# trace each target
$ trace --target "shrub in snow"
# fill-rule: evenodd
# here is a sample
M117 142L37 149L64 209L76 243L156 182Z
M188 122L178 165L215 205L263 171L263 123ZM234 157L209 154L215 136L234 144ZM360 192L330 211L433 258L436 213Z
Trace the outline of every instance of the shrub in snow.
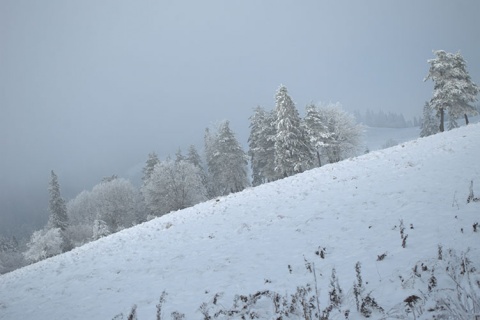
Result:
M405 234L405 228L403 223L403 219L401 219L400 222L400 227L399 225L401 240L402 238L402 248L405 248L406 246L406 241L408 237L408 234Z
M426 261L416 263L408 279L400 276L402 282L401 287L406 290L406 294L399 300L397 304L387 311L377 303L371 292L366 293L366 288L362 278L360 261L355 264L356 279L352 290L348 290L345 298L339 285L335 269L331 271L326 308L320 311L319 292L314 264L304 259L306 270L313 275L313 282L297 287L294 293L286 293L282 294L269 290L260 290L250 294L236 294L230 307L221 299L223 294L217 293L207 302L202 303L198 309L203 320L222 319L299 319L318 320L360 318L399 319L445 319L474 319L474 315L480 313L480 276L465 252L459 255L452 250L448 250L440 260L435 257ZM162 320L162 309L166 295L164 291L157 306L157 320ZM350 309L342 307L345 303L354 304L354 299L357 306L357 313L351 314ZM171 319L184 319L185 315L177 311L170 314ZM116 316L115 320L123 319L123 317Z
M33 233L28 244L27 243L28 250L24 254L26 259L31 262L36 262L62 253L63 239L60 228L54 228L50 229L44 229L37 231Z
M182 313L175 311L171 313L171 316L172 320L180 320L185 319L185 315Z
M474 197L473 188L473 181L472 179L469 190L469 195L467 199L467 203L469 203L473 201L474 202L479 202L480 200L480 198L478 198Z
M377 261L381 261L384 260L387 255L387 253L384 253L380 255L377 255Z
M370 294L372 293L364 294L365 289L363 283L361 272L361 265L358 261L355 266L356 277L356 281L353 286L353 293L354 293L357 310L365 317L370 317L374 311L384 312L384 309L378 305L378 304L375 300Z
M326 248L324 247L319 246L317 251L314 253L317 255L322 259L325 259L326 252Z
M439 244L438 247L437 252L438 254L437 253L438 260L443 260L443 249L442 245Z
M339 284L335 268L332 269L332 270L329 287L329 305L323 311L322 318L327 319L328 319L331 312L334 308L336 308L340 310L340 307L343 301L343 292Z
M159 302L156 306L157 311L156 314L156 320L161 320L162 316L162 309L163 305L165 302L167 294L165 291L163 291L160 297Z

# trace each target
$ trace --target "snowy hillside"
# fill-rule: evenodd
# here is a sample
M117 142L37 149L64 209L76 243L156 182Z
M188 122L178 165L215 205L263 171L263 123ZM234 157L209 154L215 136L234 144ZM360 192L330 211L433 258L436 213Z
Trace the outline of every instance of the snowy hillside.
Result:
M248 295L261 291L289 295L297 292L297 287L315 283L317 277L320 311L328 306L330 277L334 267L344 296L338 311L334 308L329 317L333 319L345 319L345 312L349 309L349 319L362 318L357 310L353 287L356 280L355 264L360 261L364 298L369 293L383 310L373 311L372 318L430 319L435 299L456 297L455 284L445 271L450 262L449 272L459 267L461 254L469 249L468 257L477 270L470 268L473 286L468 290L480 296L480 289L475 283L480 277L480 230L474 233L473 224L480 221L480 202L466 203L472 179L475 196L480 196L480 124L475 124L431 137L420 139L314 170L170 214L78 248L70 252L0 276L0 319L111 319L120 314L126 319L131 307L136 303L138 320L154 319L157 311L156 306L163 291L167 292L162 319L169 319L173 311L184 313L186 319L204 319L199 308L204 301L212 314L219 310L233 308L233 299L236 294ZM274 304L265 297L251 308L263 319L273 319ZM420 298L411 312L404 300L413 296ZM456 280L468 288L467 271ZM433 273L437 283L429 291ZM405 228L401 239L401 219ZM307 270L314 265L315 274ZM216 293L222 293L213 303ZM291 315L291 319L299 319L298 315ZM439 244L442 249L440 261Z

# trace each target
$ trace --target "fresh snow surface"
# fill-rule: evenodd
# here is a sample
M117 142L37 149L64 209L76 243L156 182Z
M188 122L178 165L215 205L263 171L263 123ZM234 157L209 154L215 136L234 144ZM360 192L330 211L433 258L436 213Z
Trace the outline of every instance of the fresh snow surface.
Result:
M211 302L215 293L222 293L218 304L230 308L235 294L252 294L260 290L271 290L283 294L294 294L297 286L313 283L313 276L305 267L305 259L315 266L322 310L327 305L328 287L332 267L336 268L339 283L344 292L344 309L350 309L350 319L359 319L352 290L355 279L355 263L361 262L365 293L369 292L386 312L393 315L397 309L404 309L404 299L412 294L421 295L430 271L422 272L420 277L413 275L413 266L438 264L437 249L440 244L446 257L448 249L454 249L458 255L469 248L469 257L477 267L480 261L480 232L473 232L472 224L480 221L480 202L466 204L470 183L473 179L475 196L480 196L480 124L466 127L409 142L299 174L295 176L203 203L187 209L172 213L80 247L66 253L0 276L0 319L111 319L122 312L125 318L134 304L138 305L137 314L139 320L155 318L157 301L164 290L168 293L163 309L164 318L169 319L173 310L184 313L186 319L203 319L198 309L202 302ZM399 228L401 218L405 226L406 247L402 249ZM438 286L452 286L448 277L438 276ZM272 305L265 303L265 314L262 318L272 319ZM324 260L315 253L320 247L325 249ZM384 253L386 257L380 262L376 257ZM429 319L426 311L421 319ZM374 314L372 318L380 318L382 314ZM455 295L453 290L445 293ZM478 270L472 275L478 277Z

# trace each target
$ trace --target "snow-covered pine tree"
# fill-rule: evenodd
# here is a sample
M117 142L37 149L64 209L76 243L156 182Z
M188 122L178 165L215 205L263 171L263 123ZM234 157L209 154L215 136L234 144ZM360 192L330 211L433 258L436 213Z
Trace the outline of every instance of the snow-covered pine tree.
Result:
M478 114L477 110L473 104L477 101L477 96L480 91L480 89L472 80L466 68L466 62L461 54L458 51L453 57L454 73L452 76L453 80L452 82L456 90L452 91L458 94L452 108L449 108L449 115L450 119L457 119L463 116L467 126L469 122L468 115L476 115Z
M208 187L208 181L204 166L203 165L202 159L194 145L190 145L185 160L186 161L192 164L196 167L198 168L202 183L205 189L206 191ZM207 195L208 197L208 192Z
M289 95L286 87L282 84L276 92L276 118L275 153L275 171L280 175L284 177L290 176L294 174L299 173L307 169L312 165L313 159L309 146L306 135L303 130L300 117L294 103Z
M151 175L153 172L155 165L159 163L160 162L158 157L156 153L155 152L151 152L148 156L145 167L142 169L143 175L142 180L144 184L146 184L151 176Z
M52 169L51 174L51 178L49 186L49 192L50 196L49 203L49 208L50 212L49 223L52 228L59 228L62 232L65 231L68 226L68 221L66 205L64 200L61 196L60 191L60 187L57 176Z
M326 147L325 142L328 140L332 133L328 131L327 119L323 116L326 114L319 112L317 106L312 103L306 106L306 114L303 122L310 146L311 150L313 150L316 154L318 164L316 165L321 166L321 161L320 152L321 148Z
M249 184L247 173L248 158L236 138L229 126L229 121L224 121L219 126L217 134L212 138L209 148L209 154L208 171L215 195L218 196L241 191L246 188Z
M274 155L275 146L274 139L276 134L274 113L265 111L262 107L258 107L254 110L254 114L250 118L250 133L248 141L249 145L248 155L250 156L252 171L252 180L253 187L269 181L273 181L277 179L278 175L275 171Z
M204 148L206 164L206 169L207 173L206 176L206 180L207 198L211 199L217 196L217 191L216 193L215 185L212 179L212 173L211 171L214 165L213 161L214 147L213 148L214 142L214 135L211 133L209 128L206 127L204 137Z
M424 81L431 79L434 83L434 92L429 104L437 113L440 118L440 132L444 132L444 125L445 111L448 111L450 118L449 129L456 127L456 119L464 115L467 125L468 123L468 115L475 115L477 112L471 103L477 101L476 97L479 92L479 88L471 79L466 69L466 63L460 53L448 53L443 50L433 51L437 58L428 60L430 67L429 72Z
M188 162L189 162L195 166L203 169L202 160L195 146L194 145L190 145L186 156L184 160L185 160Z
M438 133L439 129L438 125L438 121L432 113L432 108L430 107L428 102L425 102L425 104L423 108L423 116L422 120L421 127L420 137L424 137Z

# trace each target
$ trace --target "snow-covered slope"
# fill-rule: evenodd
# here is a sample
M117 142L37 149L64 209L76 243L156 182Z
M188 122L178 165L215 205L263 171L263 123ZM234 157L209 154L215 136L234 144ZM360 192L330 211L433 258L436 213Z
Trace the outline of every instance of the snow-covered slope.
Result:
M203 319L198 309L202 302L210 302L216 293L223 293L218 304L228 309L235 294L250 294L260 290L269 290L284 294L294 293L297 287L314 282L313 275L305 268L305 260L315 265L321 308L326 307L331 269L335 267L344 295L343 309L350 309L350 319L358 319L352 288L355 278L355 263L361 262L365 292L371 294L388 315L398 314L405 304L402 300L413 294L421 296L432 267L440 268L438 245L442 246L445 261L450 248L456 250L457 254L470 248L469 257L475 265L480 262L480 232L473 232L472 224L480 221L480 202L466 204L470 183L473 179L476 196L480 195L480 125L476 124L448 132L402 144L394 147L323 167L170 214L78 248L70 252L0 276L0 319L111 319L119 313L127 314L134 303L137 307L139 320L155 318L157 301L164 289L168 294L162 311L168 320L172 311L184 312L187 319ZM402 247L399 229L401 219L405 225L406 247ZM438 275L438 286L448 285L448 278ZM272 307L265 303L263 312L272 312ZM416 264L419 268L416 277L412 270ZM386 258L377 262L378 256L386 253ZM325 252L323 259L317 254L318 250ZM421 263L430 268L422 272Z

